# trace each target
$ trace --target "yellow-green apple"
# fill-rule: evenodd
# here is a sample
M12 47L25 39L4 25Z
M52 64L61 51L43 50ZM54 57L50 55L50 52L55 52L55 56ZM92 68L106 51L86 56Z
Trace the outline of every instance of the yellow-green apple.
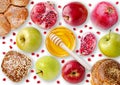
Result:
M107 34L100 39L99 42L99 48L101 52L105 55L109 57L116 57L120 56L120 34L113 32L109 32L111 33Z
M25 28L24 28L18 32L17 36L16 37L16 43L18 47L22 50L27 52L31 52L35 51L40 47L42 39L41 40L42 36L41 38L41 33L39 32L40 31L33 27L27 27Z
M36 71L36 75L37 73L39 77L40 76L42 79L47 80L52 80L56 78L60 71L60 65L58 61L54 58L50 56L45 56L41 58L39 58L36 62L35 67Z

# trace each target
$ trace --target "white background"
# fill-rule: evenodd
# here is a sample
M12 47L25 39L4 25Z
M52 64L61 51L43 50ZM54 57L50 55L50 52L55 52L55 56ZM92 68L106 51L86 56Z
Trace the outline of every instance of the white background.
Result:
M98 2L103 1L101 0L49 0L51 1L55 4L55 7L58 12L59 16L59 18L56 24L53 28L56 26L59 26L59 22L61 22L63 26L67 27L73 31L75 35L77 40L76 47L74 51L79 50L80 43L80 39L78 39L78 36L82 36L85 32L91 32L95 34L97 38L97 41L104 35L108 33L110 31L108 30L104 31L96 27L91 23L90 16L92 10ZM11 46L13 47L12 50L15 50L20 52L28 56L32 59L33 63L32 65L33 65L31 69L35 70L34 69L34 65L38 57L36 57L36 54L39 54L39 58L46 55L51 55L47 50L45 46L45 41L46 35L43 33L46 32L48 33L51 30L44 30L32 23L32 25L29 24L29 22L32 22L29 16L26 22L22 26L17 29L10 32L5 38L6 39L2 39L2 37L0 37L0 64L1 66L2 60L4 57L3 52L7 52L7 51L11 50L9 46ZM28 26L32 26L35 27L41 32L42 36L42 45L39 49L39 50L35 52L35 55L31 55L31 53L26 53L22 51L15 45L14 44L15 40L15 36L13 36L13 33L17 33L21 29ZM66 24L63 20L62 15L62 10L63 6L72 1L78 1L84 4L88 10L88 16L87 20L83 25L76 27L75 26L76 30L73 30L74 27L71 26ZM34 73L29 72L28 76L24 78L21 82L17 83L14 83L7 78L2 71L0 66L0 69L0 85L37 85L37 81L40 80L40 85L74 85L67 82L62 78L61 74L58 75L58 76L55 80L51 81L45 81L40 78ZM101 57L98 55L102 53L99 51L98 46L97 46L94 52L90 55L88 56L81 56L79 57L83 57L91 66L97 61L101 59L106 58L103 54ZM70 57L64 58L59 58L55 57L61 64L61 69L66 62L73 59L73 58L69 56ZM87 74L90 74L90 71L86 71L86 73L84 81L78 84L74 84L77 85L92 85L88 82L87 84L86 80L89 80L90 82L90 77L87 77ZM118 12L119 12L119 18L120 16L120 1L119 4L117 5L116 6L116 2L120 0L104 0L111 3L116 7ZM30 10L29 11L30 14L31 9L37 2L48 1L48 0L33 0L34 2L34 4L33 5L29 4L32 2L30 1L28 6L26 7ZM120 26L119 22L111 28L112 30L113 31L118 33L120 32ZM65 63L63 64L60 62L63 60L65 60ZM26 83L26 79L27 79L31 82ZM120 61L120 58L116 58L116 60ZM37 76L37 78L35 79L32 78L35 76ZM60 84L57 84L58 79L60 82ZM3 81L3 78L6 78L6 81ZM62 8L58 8L58 5L62 6L60 7ZM116 27L117 29L118 27L119 31L116 31ZM82 30L83 32L81 33L78 31ZM6 44L2 44L2 42L6 42ZM89 57L91 60L92 61L88 61ZM45 52L40 52L43 50L45 50ZM87 27L86 28L83 26L87 25ZM89 6L89 4L92 4L92 6ZM92 29L89 29L89 27L92 27ZM95 57L91 57L91 55L95 55L93 56ZM96 33L99 32L100 32L100 34ZM79 53L76 54L80 55ZM13 39L12 40L12 41L9 40Z

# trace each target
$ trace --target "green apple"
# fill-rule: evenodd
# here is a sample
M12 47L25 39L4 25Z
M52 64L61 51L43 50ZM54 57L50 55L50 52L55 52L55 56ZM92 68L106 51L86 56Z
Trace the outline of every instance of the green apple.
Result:
M120 56L120 34L114 33L115 32L110 32L110 33L102 37L99 41L99 48L103 54L109 57L116 57Z
M42 79L47 80L52 80L56 78L60 71L60 65L58 61L54 58L50 56L45 56L43 57L38 59L36 62L35 66L36 70L36 75L37 73L39 77L40 76Z
M42 41L41 37L42 39L41 34L36 28L32 27L27 27L25 28L24 28L18 32L17 36L16 37L16 43L18 47L22 50L27 52L31 52L35 51L39 48L41 44L41 39Z

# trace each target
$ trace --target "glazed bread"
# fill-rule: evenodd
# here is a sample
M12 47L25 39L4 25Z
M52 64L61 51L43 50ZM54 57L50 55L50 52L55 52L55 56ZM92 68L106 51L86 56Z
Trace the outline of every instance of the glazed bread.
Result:
M92 74L91 79L91 84L94 85L120 85L120 65L117 61L110 59L105 59L98 61L93 67L91 73Z
M6 11L4 15L5 15L11 25L11 29L15 29L22 25L25 21L27 18L28 14L28 10L26 8L22 7L10 6L7 11Z
M28 74L28 70L31 66L31 59L24 55L15 51L9 51L5 56L3 60L1 65L2 69L3 72L7 75L9 79L15 82L19 82L20 81Z
M8 21L4 15L2 14L0 14L0 36L3 36L9 33L11 29L11 27Z
M29 0L11 0L11 2L13 5L22 6L26 6L29 2Z

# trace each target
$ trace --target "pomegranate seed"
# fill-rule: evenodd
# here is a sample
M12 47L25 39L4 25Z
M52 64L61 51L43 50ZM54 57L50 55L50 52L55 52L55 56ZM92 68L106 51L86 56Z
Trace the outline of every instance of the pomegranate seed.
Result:
M102 54L99 54L99 57L102 57Z
M10 39L10 43L11 42L14 40Z
M8 47L11 49L14 47L10 46Z
M27 78L26 81L27 83L30 82Z
M41 50L42 53L44 53L44 50Z
M2 39L5 39L5 37L2 37Z
M17 42L12 43L15 45L16 43Z
M61 63L65 63L65 60L61 60Z
M73 28L74 32L76 29L77 28Z
M40 82L41 81L37 81L38 85Z
M87 26L88 25L83 26L86 28Z
M7 52L3 52L3 55L7 54L5 53Z
M17 35L15 34L17 33L13 32L13 36Z
M78 51L80 50L76 50L76 53L80 52Z
M87 74L87 77L90 77L90 74Z
M91 3L88 4L90 8L92 5Z
M88 61L91 61L91 58L88 58Z
M116 29L117 33L119 30L117 27Z
M34 73L34 70L31 70L31 73Z
M84 32L82 31L84 30L80 30L80 33Z
M100 32L98 31L99 32L95 32L100 35Z
M61 5L58 5L58 8L61 8Z
M80 39L81 37L79 34L78 38Z
M91 55L91 57L94 57L94 55Z
M57 84L60 84L60 82L61 81L57 80Z
M59 21L59 25L62 25L61 21L60 23Z
M45 34L48 32L44 31L44 35Z
M86 80L87 84L89 81L90 80Z
M3 41L2 44L6 44L7 43Z
M38 76L34 76L33 79L36 79L37 77Z
M35 55L35 53L30 54L33 55Z
M89 27L89 29L92 29L92 27Z
M32 25L31 21L30 23L29 21L29 25Z
M6 81L6 78L3 78L3 81Z
M39 54L36 54L36 57L39 57Z
M31 1L30 5L31 3L33 6L34 2L35 1Z
M117 5L120 3L117 1L116 4Z

